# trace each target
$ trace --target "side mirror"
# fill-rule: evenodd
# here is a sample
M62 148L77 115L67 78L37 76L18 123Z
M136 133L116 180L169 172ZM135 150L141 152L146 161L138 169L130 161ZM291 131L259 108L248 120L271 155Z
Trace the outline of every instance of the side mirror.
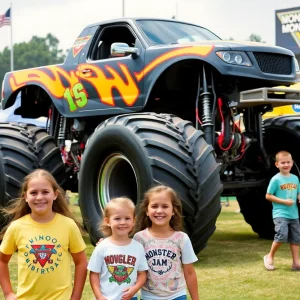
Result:
M127 55L132 54L133 58L135 58L139 56L139 49L134 47L129 47L129 45L125 43L120 43L116 42L111 45L111 50L110 50L112 58L113 57L123 57Z

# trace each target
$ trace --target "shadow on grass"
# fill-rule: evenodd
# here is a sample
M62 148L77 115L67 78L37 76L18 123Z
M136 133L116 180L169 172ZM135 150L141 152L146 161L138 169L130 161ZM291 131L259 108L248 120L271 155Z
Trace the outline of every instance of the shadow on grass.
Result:
M272 241L260 238L244 220L243 216L239 212L239 208L237 202L230 206L223 209L217 221L217 228L213 236L209 239L207 247L202 251L198 255L199 260L196 264L202 269L234 267L238 264L241 268L245 268L245 266L256 263L261 264L263 256L269 251Z
M224 240L241 241L245 241L249 242L252 241L254 242L258 240L262 240L257 234L253 233L234 232L226 232L219 230L221 231L215 231L217 232L213 235L212 240L220 240L220 241Z

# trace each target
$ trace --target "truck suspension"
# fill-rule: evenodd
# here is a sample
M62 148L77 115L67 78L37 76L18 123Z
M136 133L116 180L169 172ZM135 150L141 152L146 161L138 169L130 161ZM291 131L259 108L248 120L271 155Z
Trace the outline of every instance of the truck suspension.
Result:
M65 144L66 135L66 131L67 121L65 117L61 115L60 118L60 123L59 127L58 140L59 146L64 146Z
M203 66L203 93L198 97L201 99L202 105L202 126L204 133L205 139L208 144L213 145L214 138L214 134L213 129L214 125L212 119L212 110L211 106L212 98L212 94L208 91L208 87L206 78L206 74L204 64Z

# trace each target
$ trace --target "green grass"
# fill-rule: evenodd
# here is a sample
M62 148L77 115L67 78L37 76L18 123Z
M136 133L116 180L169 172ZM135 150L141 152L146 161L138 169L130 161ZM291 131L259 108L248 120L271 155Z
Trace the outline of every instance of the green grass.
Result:
M237 202L233 200L228 207L223 206L222 212L217 221L217 230L209 241L207 248L202 251L198 256L199 260L195 265L201 298L205 300L220 299L245 299L249 300L253 299L299 299L299 285L300 273L290 271L291 263L291 257L288 245L283 245L280 249L276 257L276 271L270 272L265 270L263 264L263 256L268 252L271 245L271 241L264 240L257 237L238 211L239 208ZM13 286L17 285L17 272L16 255L14 255L10 264L10 268ZM93 299L93 294L87 280L82 299L87 300ZM87 237L85 239L87 246L87 254L89 258L93 249ZM80 215L78 206L74 206L76 213ZM4 299L1 294L0 299Z
M238 211L239 207L236 201L230 201L230 206L226 207L223 206L222 212L217 222L217 229L213 236L208 243L208 247L201 252L199 256L199 262L195 265L198 275L199 288L202 299L279 299L299 299L299 277L300 273L290 272L291 262L291 257L288 245L284 245L280 248L275 261L277 270L273 272L265 271L263 264L263 256L268 253L272 241L264 240L257 237Z

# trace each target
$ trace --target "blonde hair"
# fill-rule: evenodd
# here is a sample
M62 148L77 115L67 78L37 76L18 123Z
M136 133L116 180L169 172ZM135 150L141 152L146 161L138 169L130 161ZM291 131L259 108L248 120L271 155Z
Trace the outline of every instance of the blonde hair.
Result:
M148 206L152 195L157 193L166 192L169 194L173 208L174 215L172 217L170 221L170 225L173 230L178 231L184 231L183 220L183 215L182 217L183 212L181 200L177 193L171 188L167 186L163 185L159 185L149 189L144 195L144 199L142 201L139 206L136 224L134 232L137 232L143 230L152 226L152 223L150 219L147 215Z
M112 235L112 231L110 226L107 223L105 219L109 219L112 213L113 209L117 206L124 208L131 209L132 211L133 216L135 219L135 206L132 200L126 197L117 197L119 198L114 198L110 200L106 206L105 206L103 214L103 219L101 223L99 228L105 237L108 237Z
M29 182L33 179L43 177L52 185L53 191L57 193L57 197L55 201L53 201L52 210L54 212L59 213L74 220L77 225L82 233L85 233L82 226L76 219L68 204L68 202L65 191L61 188L53 176L47 171L43 169L36 169L25 177L20 190L19 197L11 200L7 208L1 208L1 211L8 220L8 224L1 230L0 235L0 240L2 239L7 229L12 222L32 212L28 204L25 200L25 195L28 189Z
M282 156L290 156L292 160L292 155L287 151L283 150L278 152L277 151L275 158L277 163L279 158L280 154Z

